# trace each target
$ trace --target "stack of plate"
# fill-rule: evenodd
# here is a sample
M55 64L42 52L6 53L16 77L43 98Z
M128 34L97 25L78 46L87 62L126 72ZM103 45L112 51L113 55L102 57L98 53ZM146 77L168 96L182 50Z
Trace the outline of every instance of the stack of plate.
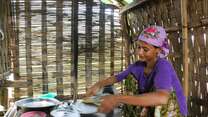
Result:
M70 104L69 106L67 103L63 103L65 104L61 105L52 111L51 111L50 115L54 117L80 117L80 114L74 105Z

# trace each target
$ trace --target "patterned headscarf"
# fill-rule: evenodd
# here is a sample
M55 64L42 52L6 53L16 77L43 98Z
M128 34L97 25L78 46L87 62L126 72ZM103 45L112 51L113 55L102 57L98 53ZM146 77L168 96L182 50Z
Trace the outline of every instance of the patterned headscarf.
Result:
M161 52L159 55L160 58L165 58L169 53L169 47L168 43L167 36L166 32L164 28L160 26L151 26L146 28L141 32L141 33L138 38L138 40L140 40L152 45L157 47L161 48L162 51Z

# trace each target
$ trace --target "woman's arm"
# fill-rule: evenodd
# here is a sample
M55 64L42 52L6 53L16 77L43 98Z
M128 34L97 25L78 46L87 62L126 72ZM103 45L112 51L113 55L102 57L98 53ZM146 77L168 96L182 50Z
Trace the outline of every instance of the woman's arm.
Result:
M107 78L99 81L96 83L91 87L87 90L86 95L86 96L90 96L94 95L103 87L107 85L111 85L117 82L117 80L115 76L111 76Z
M106 96L104 97L102 103L101 101L101 105L98 110L99 112L103 112L105 113L109 112L120 103L133 105L140 106L145 106L143 107L151 106L155 106L160 105L167 104L169 96L169 92L164 90L160 90L153 92L149 93L141 94L143 95L131 96L119 95L113 96L115 95L110 96Z
M169 96L169 92L164 90L158 90L158 91L147 93L136 96L118 96L114 98L118 101L118 103L130 104L131 105L146 106L155 106L165 104L167 104Z

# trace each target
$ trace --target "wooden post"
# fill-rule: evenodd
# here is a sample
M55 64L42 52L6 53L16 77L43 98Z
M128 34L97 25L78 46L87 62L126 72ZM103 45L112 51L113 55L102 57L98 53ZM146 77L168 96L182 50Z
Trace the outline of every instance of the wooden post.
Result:
M59 0L57 1L56 2L56 6L57 4L56 9L56 76L57 90L57 94L59 95L63 95L64 92L63 87L63 0Z
M188 40L188 20L187 5L187 0L181 0L181 9L182 25L182 31L183 47L183 61L184 71L183 75L184 79L184 86L185 96L188 97L189 79L189 67L188 63L189 65L188 61L189 57L188 53L189 55Z
M77 96L78 79L78 37L79 39L78 34L78 1L76 0L72 0L72 6L71 27L72 28L71 31L72 31L71 34L71 55L72 53L71 58L71 79L72 77L71 84L71 92L73 96L73 99L76 100Z
M42 0L42 7L41 5L42 13L42 25L41 23L42 29L42 37L41 41L42 47L42 74L43 82L42 80L43 85L42 83L43 86L42 91L43 89L43 94L48 93L48 73L47 64L48 66L47 60L48 62L47 57L47 52L48 54L47 49L47 15L46 17L47 9L47 4L46 0Z

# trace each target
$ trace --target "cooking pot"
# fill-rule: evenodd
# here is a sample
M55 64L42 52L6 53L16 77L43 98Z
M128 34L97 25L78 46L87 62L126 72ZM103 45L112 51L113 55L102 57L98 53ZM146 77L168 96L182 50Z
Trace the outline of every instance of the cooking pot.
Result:
M22 112L33 111L42 111L47 113L51 113L50 112L54 107L58 106L61 102L53 98L46 99L44 98L45 99L41 98L26 98L15 102L15 103L17 106L17 110L21 109Z

